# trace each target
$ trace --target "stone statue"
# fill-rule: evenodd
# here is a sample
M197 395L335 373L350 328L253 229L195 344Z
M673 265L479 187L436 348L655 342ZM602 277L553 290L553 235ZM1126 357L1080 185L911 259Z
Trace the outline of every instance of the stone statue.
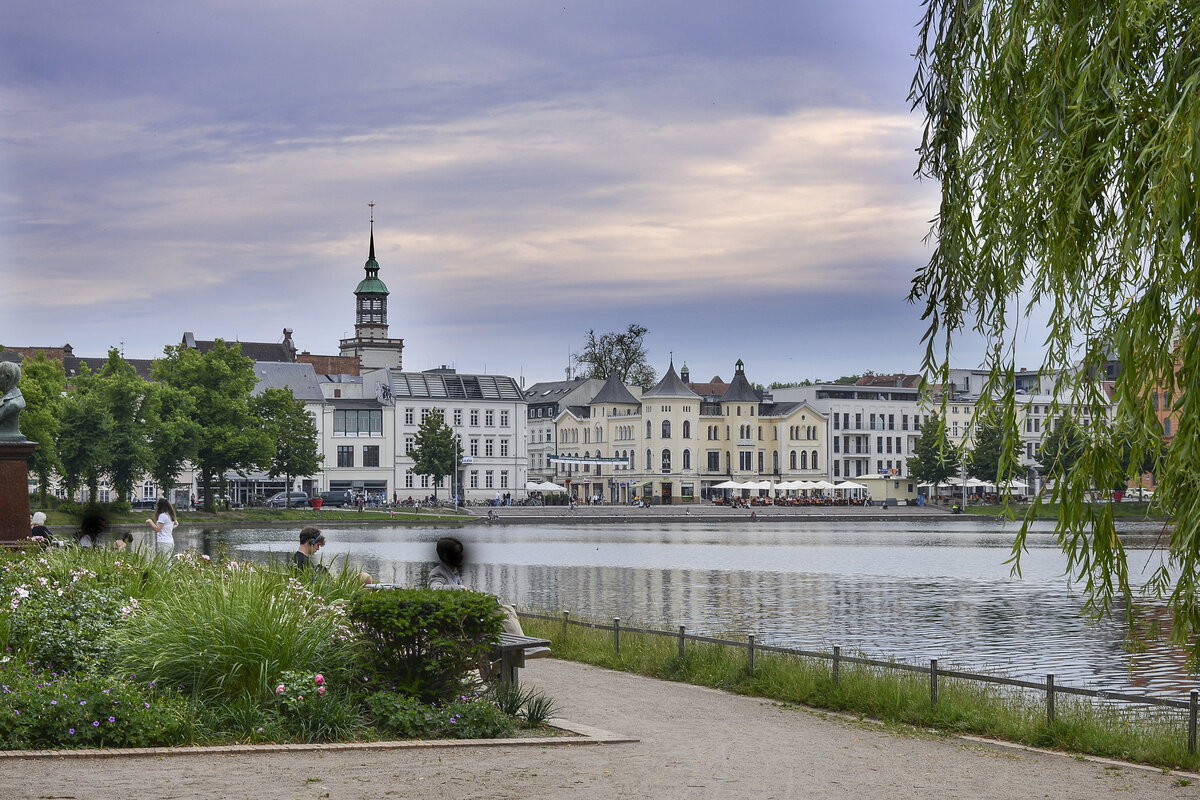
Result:
M18 387L21 374L20 367L14 362L0 362L0 411L0 441L25 441L25 437L21 433L19 427L19 417L21 410L25 408L26 404L22 394Z

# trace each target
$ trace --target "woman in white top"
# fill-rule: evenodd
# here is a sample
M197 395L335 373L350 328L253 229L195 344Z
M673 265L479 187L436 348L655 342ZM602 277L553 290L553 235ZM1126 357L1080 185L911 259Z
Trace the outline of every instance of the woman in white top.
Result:
M159 498L155 507L156 520L147 519L146 523L156 532L155 549L173 550L174 546L173 531L177 524L176 512L170 502L164 498Z

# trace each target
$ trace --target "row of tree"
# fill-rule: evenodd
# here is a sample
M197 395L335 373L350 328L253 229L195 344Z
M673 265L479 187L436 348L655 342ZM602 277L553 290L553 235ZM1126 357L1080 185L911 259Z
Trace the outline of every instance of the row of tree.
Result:
M922 433L914 447L914 454L907 462L909 473L919 483L940 484L964 471L970 477L999 485L1014 478L1019 464L1021 444L1014 419L1005 426L993 415L983 415L975 427L973 446L956 446L949 441L944 418L934 415L922 426ZM1038 473L1048 478L1059 479L1071 473L1082 458L1100 442L1117 441L1117 446L1109 448L1111 466L1107 480L1095 488L1123 490L1129 477L1155 470L1157 452L1135 453L1131 436L1099 437L1090 435L1087 429L1070 415L1063 415L1045 434L1039 452Z
M176 485L180 474L190 462L199 473L205 507L212 511L215 492L224 495L226 474L262 470L272 477L284 476L289 488L292 476L316 473L322 459L315 420L289 389L269 388L253 395L256 382L252 360L241 355L239 345L227 346L220 339L208 353L173 345L152 366L152 380L143 379L114 347L102 367L94 372L85 368L68 383L61 363L40 353L23 364L20 387L28 405L20 420L22 434L40 445L30 459L30 471L38 477L43 501L52 476L58 475L70 497L85 485L94 499L101 479L106 479L119 499L130 498L136 483L148 474L165 494Z

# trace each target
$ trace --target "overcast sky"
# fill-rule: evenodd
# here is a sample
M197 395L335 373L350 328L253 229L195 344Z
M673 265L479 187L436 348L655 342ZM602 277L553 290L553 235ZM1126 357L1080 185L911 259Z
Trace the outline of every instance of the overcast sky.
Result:
M587 334L644 324L652 365L661 375L670 352L698 378L730 377L738 357L756 382L919 369L920 309L905 302L913 272L930 254L922 240L936 209L937 186L913 179L922 121L907 103L920 0L497 2L305 2L103 3L9 0L0 40L0 344L73 345L78 355L99 355L118 345L131 357L154 357L189 330L199 337L278 342L289 326L299 349L330 355L353 329L354 289L367 258L369 203L374 201L376 254L389 295L390 333L405 340L405 369L438 366L556 381ZM960 366L975 366L979 353L963 349Z

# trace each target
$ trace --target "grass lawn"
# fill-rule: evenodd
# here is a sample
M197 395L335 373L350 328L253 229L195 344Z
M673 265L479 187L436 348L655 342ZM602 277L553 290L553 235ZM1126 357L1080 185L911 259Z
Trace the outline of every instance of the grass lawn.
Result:
M1151 503L1130 503L1122 502L1112 504L1113 517L1117 519L1134 520L1142 519L1157 520L1165 519ZM992 517L1005 517L1023 519L1030 509L1030 504L1014 504L1010 505L969 505L966 509L967 514ZM1058 506L1048 504L1039 507L1036 519L1058 520Z

